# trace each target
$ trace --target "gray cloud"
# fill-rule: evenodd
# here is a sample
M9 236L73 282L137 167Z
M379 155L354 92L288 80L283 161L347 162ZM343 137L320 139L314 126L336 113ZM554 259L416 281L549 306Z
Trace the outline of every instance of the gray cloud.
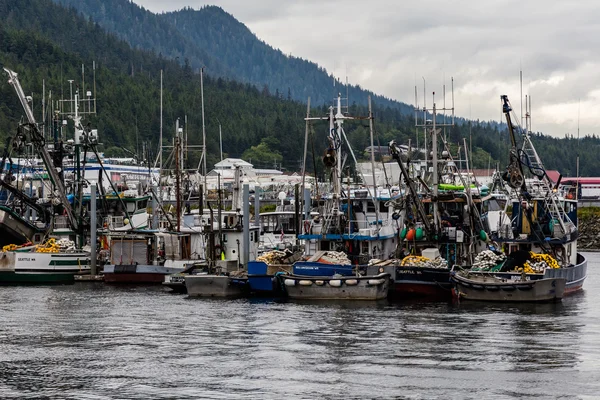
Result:
M261 39L286 53L316 62L342 78L347 74L350 81L392 98L413 104L415 82L422 98L422 76L426 78L428 92L436 91L438 104L442 103L442 85L446 82L449 102L450 76L454 77L456 111L458 115L485 120L500 120L500 94L508 94L515 108L519 108L519 69L524 71L523 92L531 95L533 106L533 127L546 133L561 136L567 133L576 133L578 109L581 109L581 134L599 133L600 117L596 111L600 106L600 30L597 19L600 14L600 3L595 1L549 2L536 0L474 1L470 0L402 2L395 0L305 0L301 1L257 0L245 2L237 0L215 0L210 3L221 7L245 24ZM197 0L133 0L154 12L170 11L188 6L197 9L207 3Z

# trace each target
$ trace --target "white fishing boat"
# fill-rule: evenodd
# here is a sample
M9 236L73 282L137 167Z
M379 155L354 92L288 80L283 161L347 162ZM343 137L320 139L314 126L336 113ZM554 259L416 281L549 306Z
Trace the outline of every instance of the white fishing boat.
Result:
M54 185L54 201L48 205L53 211L59 206L74 232L78 232L78 241L74 242L67 239L58 240L51 238L43 244L30 246L19 246L15 243L5 246L0 256L2 258L0 278L0 284L47 283L66 283L74 281L74 275L89 273L91 257L90 252L82 250L83 240L82 217L76 217L68 199L63 181L56 164L63 160L54 159L45 145L45 140L15 72L4 68L9 77L9 82L14 88L25 113L27 122L18 125L17 135L20 141L32 144L35 152L41 157L48 176ZM34 211L40 211L45 218L50 211L41 207L26 196L20 196L17 188L6 187L12 194L23 199ZM75 118L76 130L82 126L79 118ZM50 226L45 226L44 234L49 234Z
M56 242L52 239L43 245L27 246L4 251L0 253L0 285L43 284L60 284L73 283L76 275L90 274L91 253L86 251L77 251L71 245L60 246L61 241Z

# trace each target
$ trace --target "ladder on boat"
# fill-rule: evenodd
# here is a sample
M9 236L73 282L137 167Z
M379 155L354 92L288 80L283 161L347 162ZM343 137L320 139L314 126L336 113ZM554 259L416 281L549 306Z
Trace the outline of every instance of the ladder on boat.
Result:
M333 206L329 211L326 216L324 220L322 233L327 234L325 233L330 233L330 228L333 226L337 225L337 223L339 215L339 209L335 206Z
M558 198L557 192L555 191L554 184L550 179L546 173L542 162L530 139L530 135L529 132L525 132L523 136L522 154L525 156L527 162L526 164L530 171L540 179L544 195L544 206L554 224L557 220L559 223L563 234L568 234L567 229L566 222L571 222L565 211L562 203Z

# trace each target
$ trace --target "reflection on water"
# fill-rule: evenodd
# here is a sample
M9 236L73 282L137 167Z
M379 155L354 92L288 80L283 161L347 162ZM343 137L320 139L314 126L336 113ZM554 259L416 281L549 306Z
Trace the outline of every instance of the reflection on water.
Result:
M600 255L592 253L585 293L565 299L562 303L517 305L474 303L330 303L280 302L269 300L208 300L170 294L161 287L123 287L89 283L55 287L0 288L0 398L138 399L225 398L440 398L595 398L600 391L600 313L595 305L600 301L600 278L593 273L600 264Z

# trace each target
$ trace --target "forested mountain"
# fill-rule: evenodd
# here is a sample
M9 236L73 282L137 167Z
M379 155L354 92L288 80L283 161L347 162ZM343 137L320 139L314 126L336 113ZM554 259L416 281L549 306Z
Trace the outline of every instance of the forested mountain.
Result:
M0 64L18 72L25 91L32 94L35 113L41 121L42 81L55 100L70 89L67 79L75 79L74 86L81 85L82 64L86 65L86 82L91 82L91 64L96 63L98 115L88 120L99 132L105 151L110 154L125 155L124 149L139 153L144 142L156 153L158 147L160 98L160 71L164 70L164 129L165 143L169 143L177 118L186 119L190 144L201 144L200 77L192 67L151 51L132 48L128 43L105 31L99 24L81 16L75 9L66 9L48 0L0 0ZM224 152L233 157L246 156L257 166L272 167L275 162L287 169L297 171L302 158L306 105L249 84L205 75L204 83L209 166L219 159L218 124L222 123ZM549 169L558 169L565 175L575 175L575 155L580 151L582 175L597 175L596 166L600 140L594 136L577 140L536 135L534 142ZM499 162L502 167L507 161L508 133L497 124L466 123L446 130L454 148L466 137L472 137L472 166L482 169ZM375 101L376 144L385 144L392 138L406 144L410 138L415 144L414 118L395 107L383 105ZM3 77L0 81L0 140L13 133L22 114L21 107L12 89ZM319 173L324 172L320 160L326 145L327 125L315 124L309 145L309 170L315 164ZM346 125L346 132L357 155L369 145L368 124L363 121ZM367 115L366 106L354 104L349 110L352 115ZM325 104L312 108L311 115L325 115ZM191 154L188 167L198 166L199 154Z
M346 87L323 68L312 62L297 57L289 56L258 39L246 26L217 6L206 6L198 10L187 8L176 12L155 14L127 0L54 0L61 4L72 6L110 32L114 33L134 47L152 51L170 58L178 57L181 64L188 62L195 71L205 65L209 74L214 77L223 77L254 85L277 96L306 102L307 97L311 96L311 103L317 105L330 104L338 92L346 93ZM349 98L359 104L366 104L369 94L378 105L398 108L407 113L411 112L412 106L377 95L352 84L348 89Z
M135 152L143 142L149 143L157 151L158 145L160 110L160 71L164 69L164 134L166 144L172 136L176 118L186 119L190 144L201 143L201 114L200 77L189 68L141 50L133 50L126 43L107 33L96 24L79 16L75 10L66 10L48 0L0 0L0 13L8 17L0 21L0 64L18 72L25 91L33 94L35 111L40 121L42 83L45 79L46 90L52 90L55 101L62 92L69 93L68 79L75 79L74 86L81 85L81 65L87 64L87 81L91 82L91 67L94 60L97 65L96 77L97 83L98 115L89 121L99 129L101 139L110 154L125 148ZM226 153L239 156L253 145L259 144L263 138L271 138L273 154L285 159L288 167L298 168L298 148L302 148L305 106L291 101L281 101L271 96L265 96L252 85L205 77L206 128L208 133L209 165L217 161L219 147L218 140L218 122L222 122L224 149ZM0 135L3 139L15 130L23 111L12 89L3 78L0 84ZM199 154L191 154L190 165L197 165ZM279 143L278 138L284 136L286 140ZM257 161L270 162L271 158Z
M105 31L113 33L134 48L152 51L167 58L178 60L181 65L185 64L186 60L196 67L205 66L214 77L225 76L233 77L234 73L216 58L211 55L201 46L197 46L189 36L184 36L167 20L160 15L156 15L149 11L128 0L99 0L84 1L56 0L57 3L72 7L101 26Z

